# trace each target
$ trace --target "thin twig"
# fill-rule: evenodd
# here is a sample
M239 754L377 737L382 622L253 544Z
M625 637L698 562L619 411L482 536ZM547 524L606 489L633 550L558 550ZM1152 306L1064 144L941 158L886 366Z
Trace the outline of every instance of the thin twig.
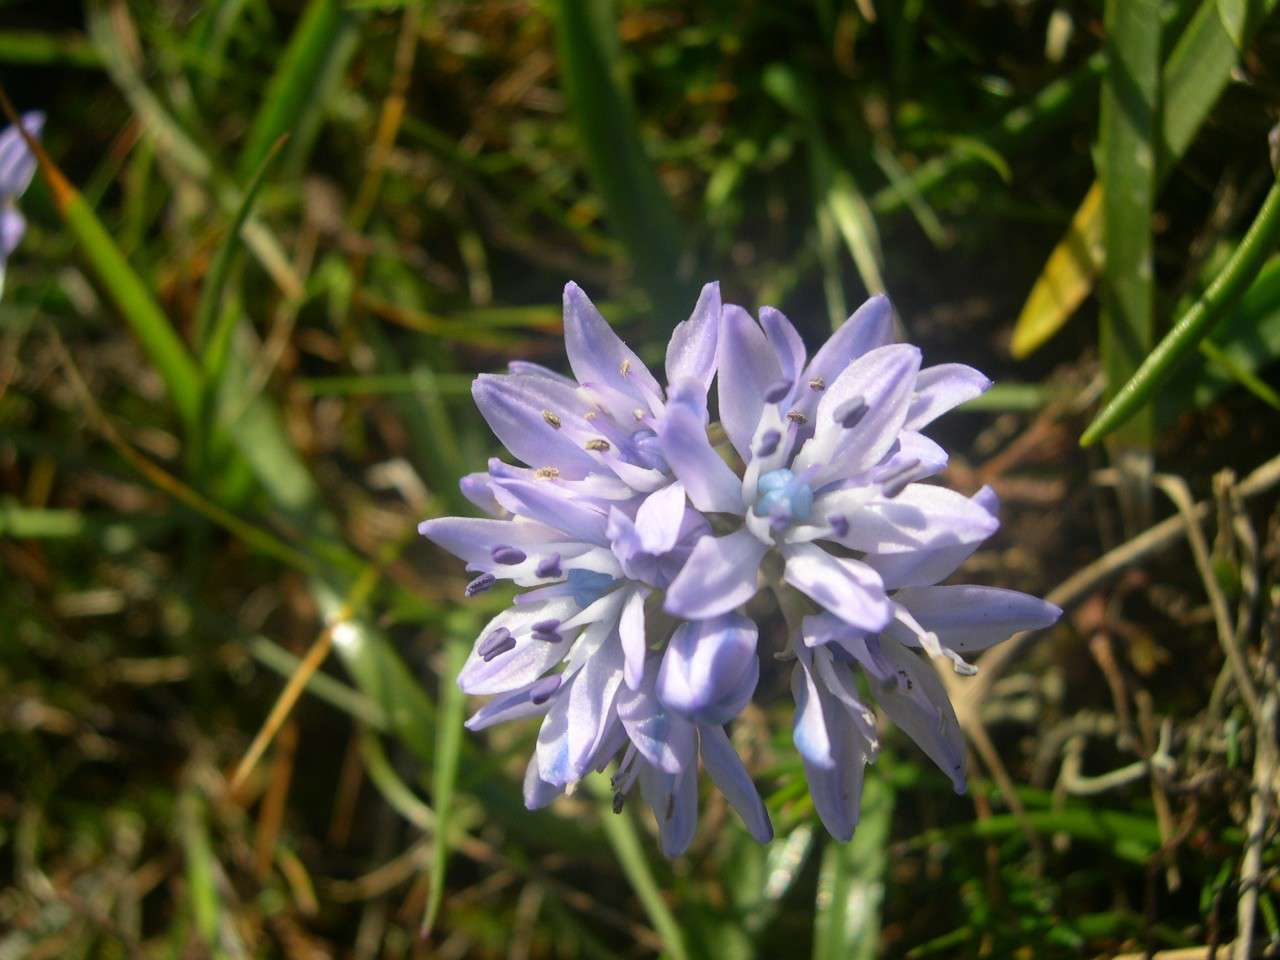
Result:
M1155 484L1166 493L1176 506L1184 521L1194 560L1209 598L1220 642L1232 670L1237 686L1255 724L1261 723L1261 706L1259 697L1242 650L1239 646L1225 596L1217 580L1196 509L1185 482L1180 477L1164 474L1154 476Z

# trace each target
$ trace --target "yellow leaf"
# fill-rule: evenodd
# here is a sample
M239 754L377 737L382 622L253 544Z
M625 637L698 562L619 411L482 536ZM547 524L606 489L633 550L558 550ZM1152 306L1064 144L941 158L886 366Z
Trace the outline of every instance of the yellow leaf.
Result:
M1036 350L1062 327L1091 291L1103 264L1104 254L1102 239L1103 223L1100 184L1095 181L1073 218L1066 234L1051 253L1018 318L1011 342L1012 356L1021 359Z

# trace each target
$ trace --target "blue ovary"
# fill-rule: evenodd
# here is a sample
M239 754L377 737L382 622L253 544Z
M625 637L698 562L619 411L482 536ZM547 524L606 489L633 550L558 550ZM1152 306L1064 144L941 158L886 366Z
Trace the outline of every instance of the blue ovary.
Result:
M757 486L758 495L753 511L756 516L769 519L774 526L784 526L794 522L807 520L811 513L813 504L813 492L808 483L797 477L791 470L783 468L769 472L761 477Z

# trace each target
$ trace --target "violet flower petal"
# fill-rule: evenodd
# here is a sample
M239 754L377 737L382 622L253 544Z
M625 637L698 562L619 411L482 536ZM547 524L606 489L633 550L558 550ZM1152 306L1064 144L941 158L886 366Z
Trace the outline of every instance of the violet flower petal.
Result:
M757 574L761 560L768 548L748 530L743 529L722 537L705 536L697 543L680 573L668 588L664 606L667 612L687 620L709 619L728 612L751 598L757 590Z
M696 382L705 396L715 373L721 309L720 285L717 281L704 285L690 317L676 326L671 336L666 355L665 369L669 389L684 381Z
M960 653L975 653L1005 640L1014 633L1045 628L1057 622L1063 612L1056 605L1027 594L1002 588L964 585L909 587L898 592L894 599L906 608L922 627L937 634L941 643Z
M986 392L992 386L992 381L974 368L959 363L947 363L921 369L916 380L915 394L911 400L904 428L910 430L919 430L953 408Z
M756 321L739 306L728 304L723 307L719 343L717 387L721 422L732 444L744 461L751 459L751 442L765 405L763 395L768 386L781 377L781 372L774 352Z
M703 765L715 784L741 817L748 831L758 842L767 843L773 839L774 833L768 812L753 781L722 727L717 725L699 725L700 742Z
M859 629L875 632L881 629L891 620L892 608L885 594L881 578L870 567L856 560L836 557L811 544L798 544L784 547L785 560L784 577L788 583L846 622Z

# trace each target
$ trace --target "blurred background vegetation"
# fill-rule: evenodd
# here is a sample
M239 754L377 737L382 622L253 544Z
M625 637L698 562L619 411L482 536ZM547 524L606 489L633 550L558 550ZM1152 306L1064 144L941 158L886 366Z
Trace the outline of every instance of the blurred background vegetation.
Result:
M1056 957L1257 955L1280 942L1275 815L1276 512L1280 262L1272 256L1267 132L1280 118L1280 30L1269 0L882 0L790 2L263 0L0 1L0 83L18 109L45 109L46 176L21 202L32 228L7 270L0 323L0 957ZM691 853L663 862L640 815L613 816L590 785L539 814L523 810L519 787L532 727L463 736L454 675L476 628L505 596L460 603L463 571L413 534L422 517L466 511L455 482L498 450L468 397L471 377L518 357L560 365L559 290L575 278L648 358L713 277L731 302L779 305L815 344L868 293L885 289L928 360L976 364L1000 385L938 431L954 455L946 482L967 493L991 482L1004 500L1004 529L969 563L970 578L1048 594L1070 610L1054 632L985 662L981 676L953 685L975 750L964 798L896 731L868 780L861 827L849 847L829 843L816 823L793 748L784 671L766 669L759 696L733 733L771 807L778 839L760 848L710 794ZM1076 443L1098 403L1125 381L1173 321L1199 309L1214 329L1107 449Z

